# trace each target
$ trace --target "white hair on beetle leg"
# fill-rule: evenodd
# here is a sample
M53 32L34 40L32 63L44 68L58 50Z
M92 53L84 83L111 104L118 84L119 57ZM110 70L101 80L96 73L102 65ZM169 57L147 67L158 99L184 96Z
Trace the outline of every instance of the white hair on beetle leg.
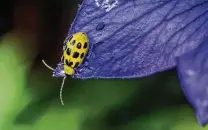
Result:
M63 97L62 99L63 95L62 97L64 83L66 78L67 77L64 77L61 85L60 92L60 100L62 105L64 106Z

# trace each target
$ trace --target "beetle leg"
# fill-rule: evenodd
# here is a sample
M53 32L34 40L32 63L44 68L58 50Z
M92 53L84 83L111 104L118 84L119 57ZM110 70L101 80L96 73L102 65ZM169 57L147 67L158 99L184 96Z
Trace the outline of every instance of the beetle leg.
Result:
M76 75L80 75L81 72L80 69L76 68L74 68L74 74L72 76L74 77Z
M96 42L98 43L93 44L89 47L89 51L87 56L86 59L89 59L91 57L95 57L94 49L101 44L105 43L101 41L100 42Z
M87 59L89 59L92 55L94 57L95 56L93 52L94 52L95 45L91 45L89 48L88 54L86 58Z
M87 56L86 57L87 61L90 57L95 57L95 53L94 55L93 51L89 51Z
M61 57L61 61L63 61L63 54Z
M85 59L83 63L82 68L86 68L90 70L94 70L94 68L90 67L89 64L89 58L92 56L94 56L94 53L90 53Z
M86 60L82 66L82 68L85 68L89 70L94 70L92 71L96 70L92 67L90 67L88 62Z
M95 69L93 67L85 66L85 69L86 67L89 71L90 70L94 71Z

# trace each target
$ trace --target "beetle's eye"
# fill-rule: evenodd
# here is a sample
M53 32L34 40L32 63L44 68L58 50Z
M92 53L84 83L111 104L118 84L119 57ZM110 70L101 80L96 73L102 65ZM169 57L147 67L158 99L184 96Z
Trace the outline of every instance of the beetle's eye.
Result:
M71 45L74 45L76 42L74 39L71 43Z
M78 43L77 46L78 49L81 49L81 43Z

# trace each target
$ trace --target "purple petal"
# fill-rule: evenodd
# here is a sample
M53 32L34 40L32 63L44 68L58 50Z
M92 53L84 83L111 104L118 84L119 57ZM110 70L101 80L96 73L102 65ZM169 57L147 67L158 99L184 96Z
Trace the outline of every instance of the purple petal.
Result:
M81 31L87 33L90 43L93 48L89 50L93 54L84 62L88 63L86 68L84 65L80 67L80 74L74 77L81 78L135 78L149 75L175 67L176 63L176 57L181 55L197 47L201 43L203 38L208 34L208 0L108 0L110 3L105 3L106 0L84 0L69 31L69 35L73 33ZM112 4L115 7L111 8Z
M208 123L208 37L207 37L198 48L183 55L178 58L178 72L182 86L182 89L190 103L193 107L196 113L198 121L201 125L204 125Z

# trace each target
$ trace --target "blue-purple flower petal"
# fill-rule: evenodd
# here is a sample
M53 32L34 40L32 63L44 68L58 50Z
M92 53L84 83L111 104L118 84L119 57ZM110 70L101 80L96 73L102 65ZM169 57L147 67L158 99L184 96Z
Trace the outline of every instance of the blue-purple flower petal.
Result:
M193 107L196 113L198 121L201 125L205 125L208 121L208 37L204 39L204 40L197 49L195 49L179 57L177 61L178 61L178 73L180 80L183 92L184 92L188 100Z
M201 43L203 38L208 34L208 0L84 0L77 13L68 35L81 31L87 33L92 47L89 51L93 54L86 59L87 66L83 64L80 68L80 74L74 77L81 78L132 78L141 77L172 68L176 66L176 57L181 55L197 47Z

